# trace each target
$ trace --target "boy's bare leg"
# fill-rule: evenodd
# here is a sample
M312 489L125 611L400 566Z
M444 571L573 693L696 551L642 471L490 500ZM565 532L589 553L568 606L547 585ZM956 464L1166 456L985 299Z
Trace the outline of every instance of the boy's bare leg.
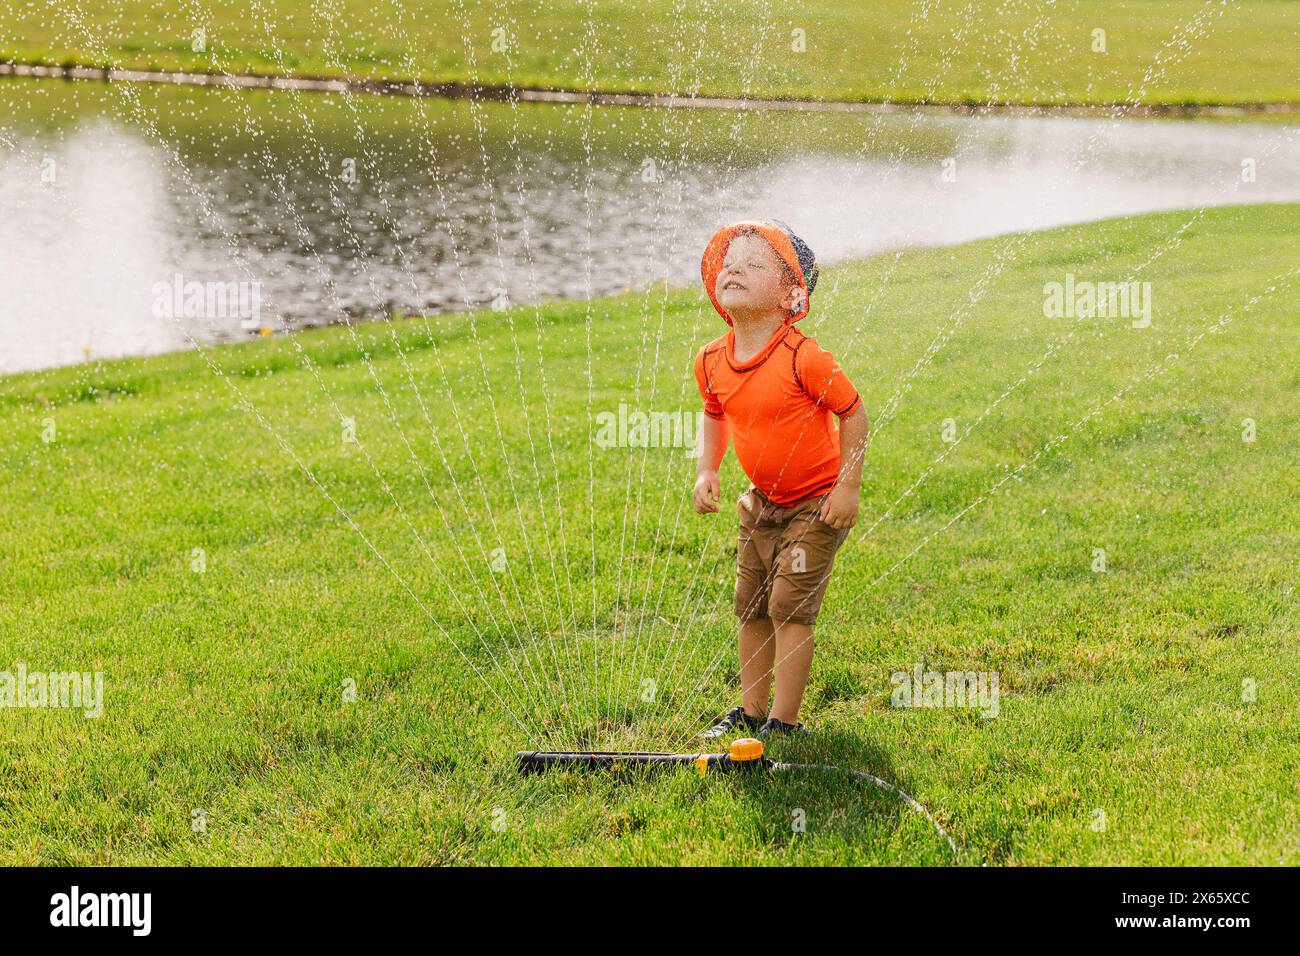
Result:
M814 646L812 625L785 621L774 624L776 657L775 676L775 694L770 715L787 724L796 724L812 662Z
M742 703L747 714L752 717L766 718L768 711L772 672L776 646L773 623L769 617L751 619L741 623L738 642L741 671Z

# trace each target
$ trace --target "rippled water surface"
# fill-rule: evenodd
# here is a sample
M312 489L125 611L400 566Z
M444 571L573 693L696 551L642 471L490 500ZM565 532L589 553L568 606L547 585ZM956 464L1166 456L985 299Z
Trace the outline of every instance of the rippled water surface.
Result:
M1300 160L1294 125L1234 121L781 113L473 103L12 79L0 82L0 372L187 347L192 340L215 341L402 310L433 311L620 291L663 279L682 284L696 279L701 246L718 223L762 215L790 221L825 262L908 245L932 245L1138 212L1236 202L1300 200ZM255 309L206 297L201 308L171 310L160 299L183 306L186 283L256 292ZM1243 181L1243 163L1254 165L1255 181Z

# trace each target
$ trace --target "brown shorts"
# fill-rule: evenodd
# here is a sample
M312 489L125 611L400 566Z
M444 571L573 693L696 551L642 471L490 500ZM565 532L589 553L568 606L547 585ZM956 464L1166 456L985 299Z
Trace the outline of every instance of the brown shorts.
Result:
M813 624L819 613L836 553L848 534L848 529L834 529L817 517L826 495L806 499L788 508L775 505L758 490L752 488L738 500L739 528L738 563L734 605L735 614L742 621L769 616L777 621Z

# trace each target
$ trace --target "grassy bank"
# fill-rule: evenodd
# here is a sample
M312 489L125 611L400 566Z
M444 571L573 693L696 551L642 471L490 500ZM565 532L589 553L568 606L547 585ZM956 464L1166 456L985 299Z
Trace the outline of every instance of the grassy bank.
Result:
M1218 4L1191 0L1032 3L1015 0L980 0L959 4L891 0L871 5L870 13L836 0L813 0L792 11L780 5L654 2L485 4L340 0L327 4L272 0L250 5L191 5L145 0L69 5L59 0L39 0L6 13L0 24L0 59L162 69L473 82L554 88L906 102L1088 104L1137 101L1150 104L1294 102L1300 99L1292 53L1300 12L1286 0ZM1105 51L1093 50L1097 29L1105 31Z
M887 795L838 778L559 777L521 780L510 766L513 750L551 745L692 748L688 736L735 695L729 599L736 516L688 513L692 460L679 449L598 448L594 415L619 408L694 412L689 356L721 326L698 290L636 295L583 304L340 328L214 350L53 370L0 379L0 553L0 670L104 672L104 715L94 720L65 709L0 710L0 863L669 863L949 863L951 855L929 824ZM876 419L861 521L842 553L826 604L806 711L808 739L775 744L777 757L858 767L904 786L955 836L963 863L1294 863L1298 847L1296 594L1300 327L1294 322L1295 281L1269 283L1295 266L1300 206L1258 206L1146 216L828 266L808 329L840 356ZM1070 272L1080 280L1149 280L1154 308L1150 329L1117 319L1045 319L1042 287ZM923 668L999 673L999 713L890 707L891 673ZM744 489L732 460L724 468L724 501ZM968 292L996 261L1006 264L973 299ZM1225 314L1231 323L1189 344Z

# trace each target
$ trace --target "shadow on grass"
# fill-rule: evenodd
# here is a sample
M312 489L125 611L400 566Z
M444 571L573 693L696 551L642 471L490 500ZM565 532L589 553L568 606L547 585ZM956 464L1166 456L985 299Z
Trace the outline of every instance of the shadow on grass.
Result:
M850 772L865 772L910 793L905 773L901 778L888 753L865 738L839 730L829 729L768 741L767 756L781 764L813 765L780 769L770 773L735 773L738 797L751 808L765 843L787 849L797 859L803 855L808 843L816 842L818 858L837 857L844 863L927 864L944 865L958 862L947 842L931 821L908 805L900 795Z
M535 821L511 859L572 861L574 828L583 833L582 844L600 833L601 850L580 856L585 863L655 859L664 863L840 865L951 865L960 862L931 821L908 805L898 794L846 771L862 771L907 790L909 785L883 749L856 734L830 730L770 741L768 755L780 764L816 764L830 769L796 768L700 774L689 763L648 768L629 764L616 769L559 769L520 778L517 807ZM715 743L709 750L724 750L727 743Z

